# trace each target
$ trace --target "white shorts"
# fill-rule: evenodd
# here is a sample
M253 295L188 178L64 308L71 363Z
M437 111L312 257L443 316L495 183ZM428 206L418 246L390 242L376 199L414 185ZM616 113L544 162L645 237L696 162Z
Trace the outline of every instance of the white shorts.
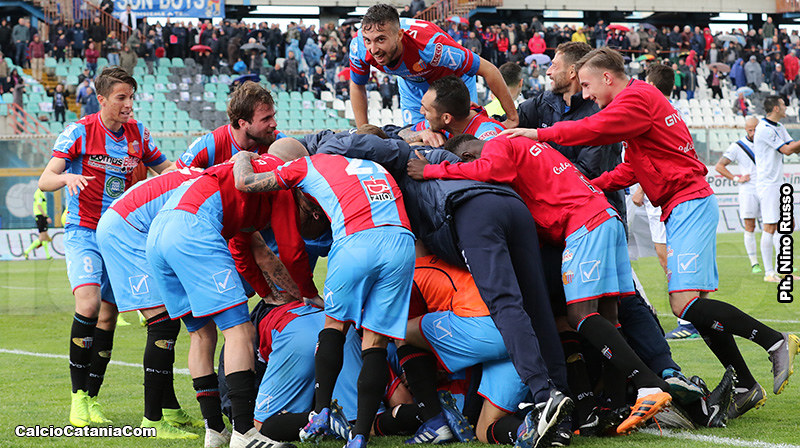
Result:
M662 210L661 212L661 207L654 207L650 201L645 197L644 205L647 213L652 242L659 244L666 244L666 229L664 224L661 220Z
M740 188L738 196L740 216L743 219L754 219L758 218L760 209L758 196L753 189L744 190Z
M759 185L757 188L757 194L760 205L762 222L764 224L777 224L779 221L780 184Z

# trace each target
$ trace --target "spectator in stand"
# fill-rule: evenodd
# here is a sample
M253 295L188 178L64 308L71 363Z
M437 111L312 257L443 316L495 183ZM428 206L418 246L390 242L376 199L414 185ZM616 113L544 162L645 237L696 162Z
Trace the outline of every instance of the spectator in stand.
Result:
M85 67L82 72L82 73L78 75L78 83L79 85L83 83L84 81L85 80L92 81L92 77L90 72L88 68L86 67Z
M233 66L233 71L236 73L241 75L246 73L247 71L247 65L240 57Z
M783 60L783 64L785 77L787 81L797 82L798 71L800 70L800 60L797 58L795 50L790 50Z
M630 32L625 35L628 39L630 45L630 49L633 50L639 50L641 46L642 42L639 34L635 31Z
M126 44L123 48L123 50L120 54L120 67L130 74L133 74L134 69L138 62L138 56L134 50Z
M201 73L203 77L203 82L206 83L210 81L211 76L213 76L216 69L216 59L213 53L209 51L204 51L200 56L198 61L201 66Z
M495 44L497 48L497 54L496 65L501 65L506 62L508 49L509 49L509 39L506 31L501 31L497 36Z
M25 67L26 63L25 54L28 44L30 40L29 27L25 18L19 18L17 26L16 24L12 30L11 37L15 45L15 55L14 60L15 64L21 67Z
M524 56L519 50L517 44L513 44L508 54L508 62L520 65L524 64Z
M477 37L475 31L470 31L467 38L463 42L463 46L467 49L475 53L476 54L480 54L482 50L482 46L481 42Z
M103 46L103 49L110 65L120 65L120 57L119 53L121 48L121 44L116 36L116 32L113 30L108 33L108 36Z
M0 53L0 82L6 78L8 77L9 68L8 65L7 61L5 59L4 54L1 50Z
M131 4L127 4L126 9L119 14L119 20L122 24L122 32L125 33L137 29L137 18L136 14L132 10Z
M310 36L306 41L303 51L303 56L309 69L310 70L317 66L321 65L322 53L321 49L313 39Z
M735 113L746 117L748 113L748 106L745 98L743 93L739 93L736 101L733 108Z
M83 117L99 112L100 108L98 100L96 95L92 87L88 86L85 91L80 101L82 106L81 111Z
M14 54L14 50L12 37L12 29L7 19L3 17L0 21L0 53L12 55Z
M711 89L712 93L712 99L717 97L722 100L723 96L721 88L721 83L723 76L715 65L711 67L711 72L706 79L707 86Z
M69 43L64 30L60 29L56 38L54 41L53 51L53 55L57 62L65 62L66 53Z
M717 47L716 43L712 42L708 51L707 64L713 64L721 61L721 55L719 50Z
M643 53L647 54L651 54L657 57L659 56L659 52L663 49L656 41L655 36L648 36L647 40L642 45L642 49Z
M766 21L763 25L760 31L761 31L763 42L762 48L767 49L771 47L776 35L776 28L774 24L771 16L768 16Z
M582 27L578 27L577 31L575 31L572 35L570 40L574 42L581 42L588 43L588 39L584 33L584 28Z
M745 76L747 81L748 86L757 91L761 85L763 81L763 73L761 65L757 61L756 56L750 56L749 62L746 63L744 67Z
M320 65L314 66L314 73L312 76L312 82L311 86L315 96L319 100L321 97L321 92L324 90L328 90L326 84L325 75L323 71L323 67Z
M286 90L286 83L285 72L280 63L276 63L273 70L269 72L267 79L271 86L271 91Z
M20 84L22 81L15 67L2 81L2 85L0 85L0 90L2 90L2 93L13 93L17 84Z
M480 37L483 46L480 55L486 60L496 65L496 61L497 51L496 42L497 36L493 31L492 27L487 27L480 33Z
M378 88L382 101L382 107L385 109L390 109L392 106L392 100L396 92L396 86L391 81L389 76L384 76L382 81Z
M690 64L688 72L684 73L684 80L683 78L684 90L687 95L687 99L690 100L694 98L697 85L697 78L696 67Z
M114 7L114 0L101 0L99 7L102 11L109 15L113 15Z
M35 34L32 41L28 44L28 52L30 59L30 63L33 77L38 80L42 79L44 65L45 51L44 43L38 34Z
M543 37L543 33L534 33L533 37L529 40L528 45L528 49L530 54L543 54L546 49L546 45L545 41Z
M682 45L682 37L679 26L675 25L671 31L668 36L670 52L670 58L674 60L678 58Z
M327 52L323 60L325 79L327 83L334 84L338 65L340 65L340 60L337 51L331 47Z
M337 76L337 82L335 83L334 88L335 94L338 99L345 101L349 99L349 81L342 75Z
M90 77L94 77L97 69L98 58L100 57L100 53L95 47L95 42L90 42L88 47L85 52L86 65L90 73Z
M310 85L307 77L305 71L300 71L296 79L297 90L301 92L310 91Z
M286 80L286 88L289 92L298 90L298 84L299 64L297 60L293 51L289 51L287 57L284 62L284 69Z
M781 92L786 84L786 80L781 68L780 64L777 64L774 71L772 73L770 79L770 84L771 88L777 92ZM789 104L789 101L786 101L786 104Z
M675 99L680 99L680 93L683 89L683 72L679 69L678 64L673 63L672 66L673 72L674 70L675 79L672 96Z
M403 11L400 12L399 15L402 18L413 18L413 15L411 11L410 5L406 5L403 7Z
M593 37L595 44L595 48L599 48L605 46L606 36L607 38L606 27L604 22L601 18L597 23L594 28Z
M88 37L91 41L95 43L95 49L101 54L103 50L102 46L108 36L108 32L101 22L100 16L94 18L87 31L88 33Z
M63 124L66 120L65 116L65 112L67 107L67 99L68 93L64 89L64 85L59 83L56 87L53 93L52 107L53 107L55 121L58 121Z
M86 34L80 22L76 22L68 37L70 41L70 45L72 50L72 57L79 58L83 58L83 52L85 48L86 44Z
M424 0L412 0L410 6L411 13L411 17L417 16L416 15L416 14L422 11L426 8Z

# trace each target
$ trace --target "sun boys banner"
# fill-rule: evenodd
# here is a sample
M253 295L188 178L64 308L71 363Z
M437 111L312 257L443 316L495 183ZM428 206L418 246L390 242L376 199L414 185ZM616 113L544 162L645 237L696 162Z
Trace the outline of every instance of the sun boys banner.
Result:
M118 17L120 12L124 11L127 5L130 4L132 11L136 14L138 18L143 18L148 16L165 17L201 18L220 17L224 17L225 11L224 0L127 0L127 1L115 1L115 16Z

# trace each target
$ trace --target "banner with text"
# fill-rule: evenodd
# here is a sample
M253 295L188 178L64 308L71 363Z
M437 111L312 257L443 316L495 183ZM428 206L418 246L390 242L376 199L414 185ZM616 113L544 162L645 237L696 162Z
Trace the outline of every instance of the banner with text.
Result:
M225 17L225 9L224 0L127 0L127 1L115 1L115 16L119 18L119 13L125 10L126 6L130 4L132 10L139 20L148 16L161 17L192 18L200 18Z

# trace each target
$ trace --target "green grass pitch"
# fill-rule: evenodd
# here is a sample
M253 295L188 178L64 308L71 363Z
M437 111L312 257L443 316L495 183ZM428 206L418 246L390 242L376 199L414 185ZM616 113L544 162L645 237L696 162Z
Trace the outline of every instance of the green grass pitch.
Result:
M13 435L16 425L66 426L70 401L68 363L66 359L73 304L63 260L52 261L0 262L0 447L140 447L202 447L202 439L190 441L164 441L152 439L116 439L18 438ZM730 423L727 428L710 430L706 429L688 433L690 439L639 433L623 438L590 439L574 438L573 446L621 446L634 448L732 446L757 447L800 445L800 375L795 375L781 396L769 395L766 406ZM776 285L764 283L760 275L751 274L744 251L741 234L726 234L718 236L718 263L720 274L720 290L711 296L730 302L781 331L800 332L800 303L778 304L776 297ZM108 416L119 426L140 424L142 416L142 368L113 364L108 369L100 397ZM701 375L713 388L724 371L701 340L671 342L672 353L687 375ZM663 327L668 331L675 326L675 319L669 313L664 275L655 258L643 258L633 263L650 299L658 310ZM117 328L112 360L134 364L141 364L145 331L130 312L124 317L134 325ZM769 392L772 382L769 363L763 350L748 341L738 339L740 347L758 380ZM200 415L188 375L176 373L175 386L182 405L193 414ZM177 344L176 368L186 369L188 338L184 328ZM373 438L372 447L402 446L402 438ZM11 353L12 350L63 356L51 358ZM322 448L337 448L342 446L341 442L322 442ZM316 273L319 284L324 278L324 259Z

